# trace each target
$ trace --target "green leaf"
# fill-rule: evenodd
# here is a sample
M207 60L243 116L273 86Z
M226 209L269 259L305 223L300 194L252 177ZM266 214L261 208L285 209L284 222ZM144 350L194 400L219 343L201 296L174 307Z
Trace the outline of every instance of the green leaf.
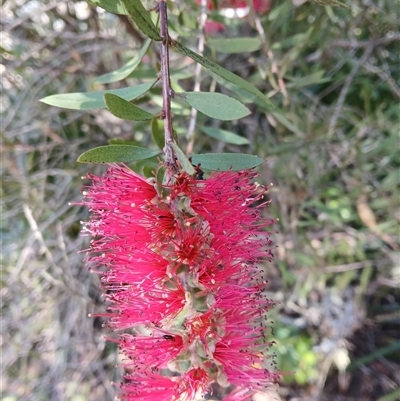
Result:
M298 36L298 40L294 47L293 47L288 51L286 53L282 60L280 61L279 78L285 77L287 71L298 59L301 52L305 46L309 43L309 39L315 27L311 26L306 32Z
M210 127L203 126L199 128L206 134L211 137L227 143L229 143L237 145L242 145L249 144L249 140L245 138L238 135L225 130L211 127Z
M246 103L255 104L260 107L264 110L270 111L271 107L265 104L265 102L255 95L232 83L225 80L219 76L210 71L206 71L214 80L227 89L232 92L237 96L238 100L245 104Z
M269 99L261 92L247 81L237 75L206 58L200 55L185 47L178 42L173 41L172 45L178 52L189 57L207 69L211 71L219 76L224 79L238 86L255 95L263 101L269 108L274 107Z
M155 142L160 149L163 149L165 143L164 128L164 122L158 118L154 118L152 121L151 126L152 136Z
M264 159L254 155L245 154L229 153L210 153L208 154L198 154L192 156L192 162L194 165L201 164L201 169L209 170L222 171L237 171L249 169L253 168L263 163Z
M378 349L359 359L354 361L347 367L347 371L353 371L360 366L365 365L370 363L376 359L380 358L386 355L393 355L397 354L400 350L400 339L392 342L388 345Z
M400 387L399 387L390 393L384 396L380 397L377 401L395 401L399 399L400 399Z
M229 38L209 39L207 42L207 46L216 51L229 54L236 53L240 53L251 52L261 49L261 41L259 37L240 37L238 38Z
M96 82L104 84L105 83L110 83L119 81L126 78L128 76L134 71L139 64L143 57L147 51L152 41L151 39L147 39L143 46L140 50L129 62L119 69L96 78Z
M300 77L296 77L286 76L285 78L291 82L286 85L286 87L288 87L301 88L307 86L319 84L331 81L333 79L328 77L324 77L324 71L321 70L306 76Z
M301 137L303 137L304 133L298 127L298 126L293 123L286 117L284 113L276 111L275 113L275 111L271 113L279 122L292 132L296 134Z
M139 143L137 141L127 140L119 138L110 138L108 141L109 144L112 145L132 145L137 146Z
M150 166L144 165L142 169L143 175L147 178L149 178L154 177L154 173L155 169L154 166Z
M180 12L178 18L179 24L189 30L193 31L198 29L198 23L196 20L197 14L195 13L189 13L185 10Z
M239 119L248 115L251 113L249 109L237 100L228 96L219 93L205 92L184 92L182 93L176 93L176 95L182 98L193 107L204 114L215 119L226 120L234 120Z
M159 154L159 150L155 150L129 145L108 145L94 148L81 154L77 161L81 163L111 163L113 162L130 163L145 159L150 158Z
M150 38L156 41L161 41L162 39L158 31L151 18L150 14L144 7L141 0L121 0L122 4L123 3L128 14L131 18L136 24L140 31Z
M40 99L40 101L46 104L57 107L78 110L87 110L92 109L105 108L106 106L104 99L104 95L107 93L117 95L126 100L132 100L137 98L149 90L154 84L154 82L150 82L134 86L112 90L106 90L94 92L70 93L53 95Z
M115 14L120 14L124 15L127 14L123 4L122 4L120 0L88 0L90 3L101 8L105 9L105 10Z
M191 175L195 174L195 170L192 164L185 155L178 145L171 141L170 146L173 148L175 155L180 163L180 164L184 171Z
M154 115L140 108L126 100L116 95L109 93L105 93L104 98L105 102L108 109L112 114L119 118L131 121L143 121L153 119Z

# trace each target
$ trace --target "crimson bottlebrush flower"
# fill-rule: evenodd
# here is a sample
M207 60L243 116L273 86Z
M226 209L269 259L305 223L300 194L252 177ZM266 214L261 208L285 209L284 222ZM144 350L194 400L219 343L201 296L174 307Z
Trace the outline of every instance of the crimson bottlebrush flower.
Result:
M194 401L211 391L211 384L216 383L223 387L236 386L235 390L227 397L226 401L244 401L273 382L277 381L279 375L268 369L270 343L266 340L267 328L265 313L273 304L264 296L263 289L265 284L260 262L272 259L270 233L265 230L273 221L262 217L262 210L270 203L264 199L267 189L253 181L258 175L253 171L227 172L213 173L207 180L199 180L185 173L177 173L165 183L145 179L124 166L111 165L104 177L89 175L93 184L85 189L82 204L88 206L93 215L83 230L93 237L89 251L88 264L98 271L103 271L101 280L108 306L108 326L115 331L125 331L115 339L123 355L123 364L127 372L121 387L121 399L128 400Z

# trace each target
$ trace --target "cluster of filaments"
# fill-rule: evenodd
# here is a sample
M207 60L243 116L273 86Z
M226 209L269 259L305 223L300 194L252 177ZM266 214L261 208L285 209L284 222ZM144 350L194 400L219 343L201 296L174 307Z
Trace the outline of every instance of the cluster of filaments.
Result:
M86 189L84 204L90 207L92 219L84 228L97 239L92 240L89 260L93 265L107 267L102 277L102 284L109 307L108 324L115 331L125 330L116 340L124 356L124 366L128 372L122 385L122 399L178 401L199 399L209 391L212 382L224 387L234 385L244 389L236 399L245 399L255 391L266 386L276 379L276 375L265 367L269 344L265 338L266 332L265 313L272 304L263 294L263 274L257 263L271 257L269 234L264 228L273 222L261 217L260 210L269 203L262 199L267 189L251 181L257 175L252 171L216 173L206 180L199 180L185 173L176 174L164 185L151 180L146 180L125 167L112 166L104 177L89 176L94 184Z

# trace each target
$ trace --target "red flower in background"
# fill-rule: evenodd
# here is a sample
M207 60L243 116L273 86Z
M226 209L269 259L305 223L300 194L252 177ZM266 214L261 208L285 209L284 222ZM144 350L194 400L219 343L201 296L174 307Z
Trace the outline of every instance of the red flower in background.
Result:
M218 5L219 9L233 8L237 9L238 8L247 8L248 4L246 0L225 0L221 1L218 1ZM255 11L260 14L264 13L270 9L272 0L253 0L253 6ZM213 0L208 0L208 9L210 10L214 9ZM197 3L200 4L202 0L196 0Z
M249 8L247 0L223 0L218 2L218 10L235 9L239 9L243 12L238 15L243 16L248 15ZM253 0L253 7L256 13L260 15L264 14L270 10L272 5L272 0ZM214 33L223 31L225 29L225 25L223 23L207 20L204 28L207 33ZM208 10L214 10L214 5L212 0L208 0L207 5ZM201 0L196 0L197 4L201 4Z
M270 235L264 229L274 221L261 217L261 210L270 203L263 198L268 189L253 182L257 174L252 171L214 173L207 180L198 180L185 173L180 173L163 185L144 179L126 167L113 165L103 178L91 175L92 185L86 188L82 204L88 206L93 216L85 226L87 232L96 239L92 240L89 261L97 270L105 268L102 278L102 284L108 305L108 325L115 331L130 329L115 339L124 355L125 383L121 385L122 399L130 401L160 401L195 400L210 391L212 382L224 386L237 385L236 391L227 398L231 401L243 401L278 379L278 374L272 372L264 365L270 343L266 339L265 312L273 305L263 294L263 272L257 263L272 257ZM175 373L173 378L166 374L166 368Z

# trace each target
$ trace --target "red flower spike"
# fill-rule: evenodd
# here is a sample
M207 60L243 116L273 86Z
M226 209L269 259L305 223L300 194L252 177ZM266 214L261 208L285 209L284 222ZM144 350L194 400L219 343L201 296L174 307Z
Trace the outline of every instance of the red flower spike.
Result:
M269 358L268 349L271 344L265 338L268 328L264 313L274 304L263 296L264 282L263 271L257 264L272 257L270 235L265 229L275 221L262 217L262 210L270 203L263 198L268 189L253 182L258 175L252 171L213 173L210 178L201 181L185 173L174 175L163 191L157 191L152 184L127 168L112 165L104 177L91 176L92 186L85 188L83 204L89 207L93 217L85 226L85 232L97 238L91 242L88 260L89 265L98 271L103 271L101 281L108 307L108 313L100 315L108 318L107 326L116 331L130 329L130 333L121 334L116 340L124 356L123 365L129 371L121 388L121 400L191 401L207 394L214 382L225 387L233 385L238 387L225 401L248 401L254 393L278 379L279 375L266 369L265 360ZM169 377L168 369L174 371L175 377Z
M139 374L138 373L124 376L126 383L121 385L121 393L118 397L122 400L133 401L173 401L177 400L176 395L179 391L179 384L173 378L151 373Z
M221 401L251 401L253 396L256 392L256 391L250 389L244 388L246 389L238 388L237 388Z
M201 369L193 369L186 374L179 377L166 377L161 375L157 375L153 373L125 375L126 384L121 385L122 393L120 397L122 400L137 401L168 401L195 400L197 396L205 395L209 385L209 379L207 373Z
M125 355L129 358L130 362L126 362L125 366L136 371L155 371L161 368L166 368L168 362L176 357L182 349L183 344L182 337L175 335L156 333L158 334L150 337L141 335L134 336L126 334L122 335L120 340L119 345Z

